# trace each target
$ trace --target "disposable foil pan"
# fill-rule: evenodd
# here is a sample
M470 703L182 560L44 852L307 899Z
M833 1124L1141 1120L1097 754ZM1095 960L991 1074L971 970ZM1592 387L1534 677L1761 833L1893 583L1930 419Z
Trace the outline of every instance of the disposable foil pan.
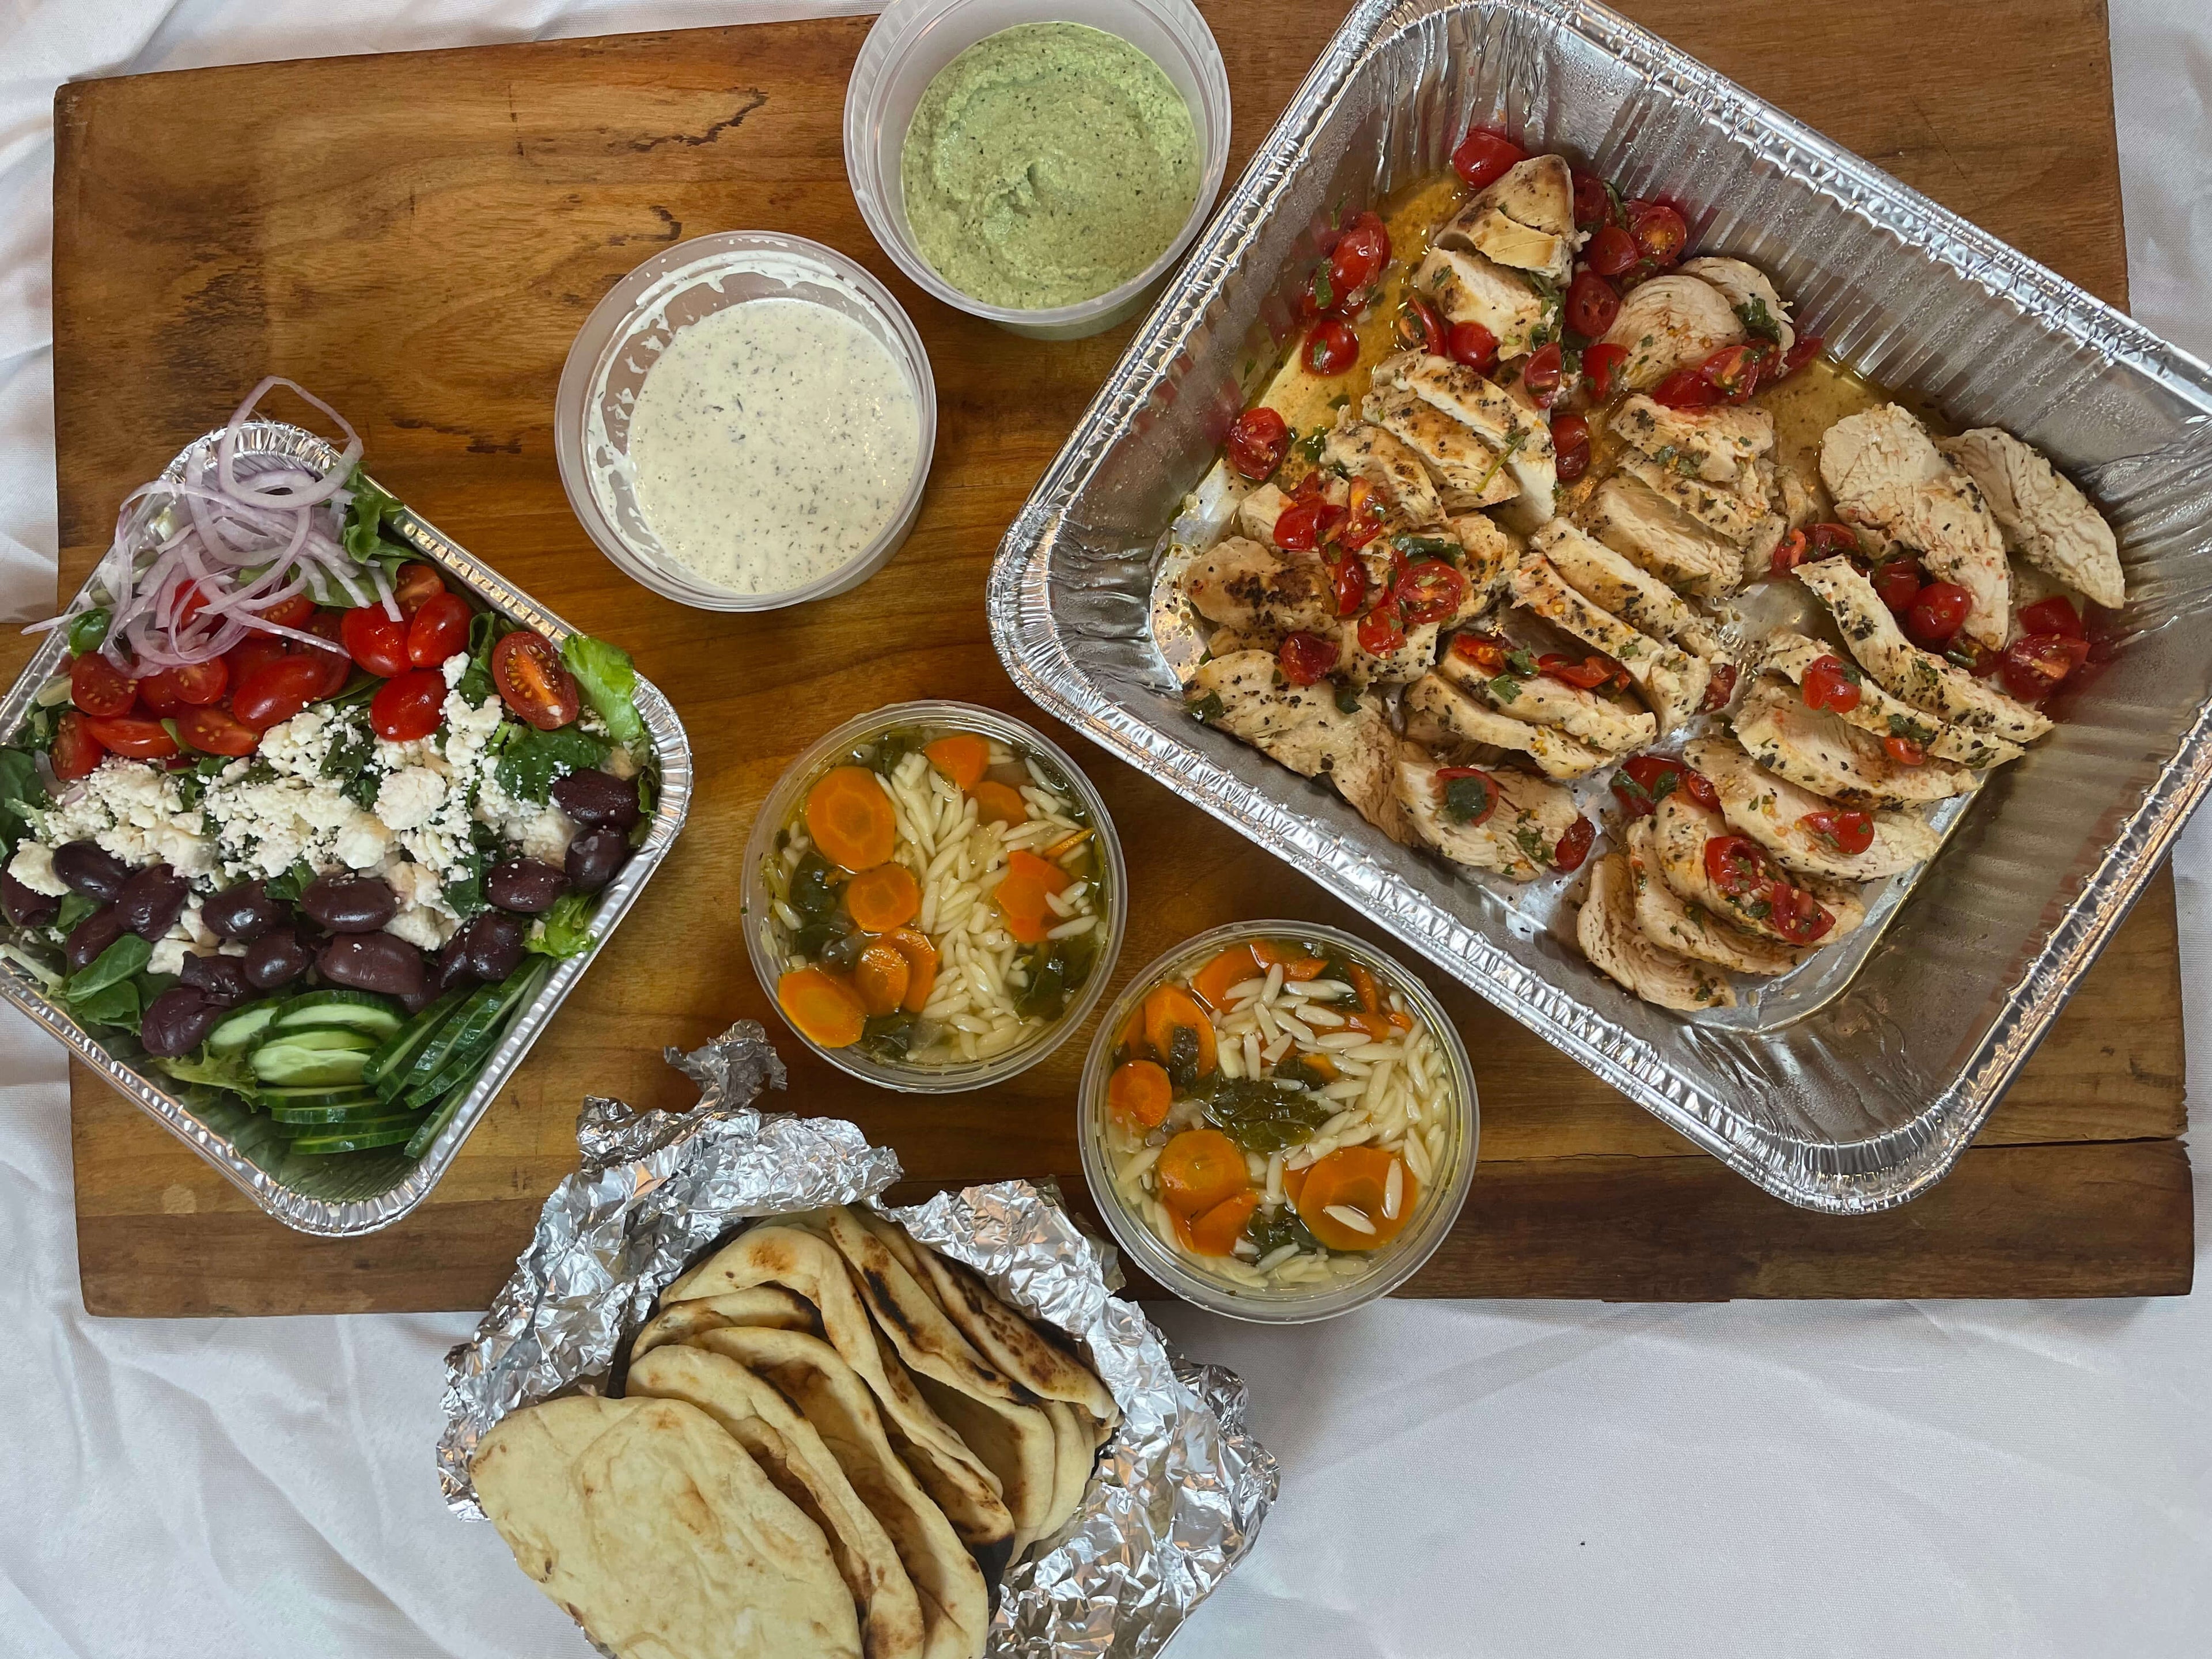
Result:
M2105 305L1599 4L1555 0L1365 0L1356 5L1001 544L988 597L994 640L1016 682L1038 703L1284 858L1761 1187L1808 1208L1859 1213L1902 1203L1939 1179L1971 1139L2152 874L2212 775L2212 371ZM2072 696L2058 731L1943 819L1948 845L1912 887L1878 894L1876 937L1857 955L1764 994L1750 1017L1685 1017L1640 1003L1591 970L1571 943L1574 884L1559 878L1516 888L1390 844L1334 794L1184 714L1176 676L1147 627L1152 580L1209 467L1230 420L1283 355L1320 231L1399 185L1439 171L1469 122L1498 123L1524 145L1583 157L1633 194L1690 203L1694 246L1759 264L1833 351L1878 382L1926 395L1958 426L1997 424L2024 436L2087 486L2118 530L2130 592L2120 657Z
M81 1060L213 1165L270 1215L298 1231L337 1237L373 1232L398 1221L427 1196L664 859L688 815L694 776L689 738L666 698L641 676L634 696L659 766L660 786L647 836L601 894L584 954L559 963L533 1000L520 1011L472 1088L421 1159L410 1161L398 1151L349 1154L336 1158L294 1156L267 1117L210 1089L188 1101L163 1074L102 1047L15 963L0 961L0 992L57 1036ZM558 644L575 629L404 507L383 527L481 600ZM238 454L291 458L319 470L336 465L338 452L315 434L287 423L256 421L242 429ZM60 671L67 655L65 630L55 629L0 703L0 732L10 741L42 688ZM219 431L188 445L162 474L172 482L215 446ZM154 496L136 509L135 533L162 508L163 498ZM68 609L87 602L82 587Z

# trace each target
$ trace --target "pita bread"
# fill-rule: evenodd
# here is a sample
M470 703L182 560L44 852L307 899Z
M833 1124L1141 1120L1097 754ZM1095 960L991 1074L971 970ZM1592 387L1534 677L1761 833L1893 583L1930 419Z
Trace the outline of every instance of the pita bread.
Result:
M521 1566L604 1647L626 1659L862 1659L856 1614L820 1529L769 1480L738 1442L704 1413L677 1401L578 1398L523 1408L501 1419L481 1441L471 1468L479 1500Z
M813 1331L817 1325L812 1307L796 1294L772 1286L764 1286L684 1302L665 1308L640 1330L631 1346L632 1360L664 1344L681 1342L699 1332L740 1323Z
M819 1437L864 1504L882 1523L921 1600L927 1659L975 1659L982 1653L991 1620L984 1575L952 1526L893 1450L872 1395L861 1377L826 1343L804 1334L757 1328L733 1327L702 1334L695 1341L707 1351L735 1360L785 1395Z
M859 1609L861 1642L866 1659L922 1659L924 1629L917 1594L885 1531L860 1500L820 1438L784 1397L733 1359L701 1348L677 1345L659 1346L633 1363L626 1386L629 1394L684 1401L707 1413L747 1450L769 1480L823 1530L834 1563Z
M1060 1401L1047 1401L1043 1407L1054 1431L1056 1468L1051 1508L1038 1529L1039 1537L1056 1532L1079 1509L1091 1474L1097 1449L1092 1420L1079 1408Z
M787 1224L755 1226L719 1251L689 1278L690 1301L774 1284L793 1291L815 1306L827 1341L871 1389L915 1474L970 1548L983 1555L1008 1553L1016 1528L994 1473L931 1406L896 1356L886 1356L837 1250L819 1234Z

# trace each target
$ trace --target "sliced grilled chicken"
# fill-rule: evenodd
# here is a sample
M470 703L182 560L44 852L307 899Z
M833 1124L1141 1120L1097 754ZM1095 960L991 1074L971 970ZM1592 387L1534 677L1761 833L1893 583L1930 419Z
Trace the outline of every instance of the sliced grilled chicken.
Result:
M1638 452L1679 475L1725 488L1743 488L1750 462L1771 453L1774 439L1772 418L1765 410L1747 406L1719 405L1704 409L1674 410L1638 392L1625 399L1611 421L1612 428Z
M1453 517L1449 524L1464 554L1463 571L1469 581L1469 597L1462 608L1462 614L1446 623L1453 627L1480 613L1504 594L1510 574L1521 552L1522 543L1485 514L1478 514Z
M1405 631L1402 642L1392 651L1379 653L1368 651L1358 643L1357 619L1345 618L1333 623L1340 645L1337 674L1357 685L1390 685L1408 683L1426 673L1436 659L1440 628L1437 623L1425 623Z
M1420 456L1397 438L1379 427L1360 421L1347 407L1325 438L1322 452L1323 463L1339 467L1351 478L1365 478L1382 493L1383 499L1416 526L1442 525L1446 516L1438 493Z
M1362 403L1362 415L1411 449L1428 466L1446 512L1462 514L1517 498L1519 484L1508 470L1502 452L1484 443L1463 424L1409 391L1395 388L1371 389Z
M1386 358L1375 368L1373 384L1410 392L1468 428L1487 447L1507 456L1505 469L1519 488L1519 500L1508 515L1524 533L1551 520L1557 483L1556 459L1548 423L1542 416L1470 368L1430 354L1408 352Z
M1811 815L1836 811L1836 803L1803 790L1759 765L1740 744L1729 738L1697 739L1686 746L1685 759L1713 785L1729 827L1765 846L1787 869L1839 879L1865 881L1896 875L1930 859L1941 845L1938 832L1916 814L1885 811L1874 814L1874 842L1863 853L1844 854L1805 821Z
M1675 792L1662 799L1651 817L1648 845L1651 860L1668 885L1682 899L1762 938L1791 943L1771 919L1771 906L1754 895L1730 896L1710 878L1704 856L1709 840L1731 833L1724 819ZM1834 920L1818 943L1833 944L1864 923L1865 907L1850 885L1802 874L1795 884L1813 895Z
M1448 323L1480 322L1498 342L1499 356L1504 361L1528 355L1536 348L1533 336L1547 326L1549 308L1519 272L1499 266L1482 255L1432 246L1415 271L1413 288L1430 300Z
M1567 584L1593 604L1645 634L1674 642L1701 657L1712 658L1719 654L1719 643L1705 620L1662 582L1564 520L1557 520L1531 538L1531 544L1548 558Z
M1998 649L2004 646L2009 624L2010 585L2002 537L1972 479L1946 459L1919 421L1893 403L1838 421L1822 435L1820 455L1821 475L1844 521L1864 526L1916 551L1934 575L1966 589L1972 603L1962 629L1969 638Z
M1329 574L1319 560L1287 556L1255 540L1231 536L1192 562L1182 578L1183 589L1195 608L1210 621L1248 635L1280 637L1299 629L1326 634L1335 628L1337 607Z
M1900 737L1922 744L1935 757L1975 768L2002 764L2018 758L2024 751L2019 745L1992 736L1950 725L1897 698L1866 674L1861 676L1857 706L1839 714L1846 722L1883 737ZM1838 656L1838 648L1786 629L1767 637L1759 666L1802 685L1806 671L1821 659Z
M1483 208L1479 203L1471 204L1439 234L1438 245L1468 250L1508 268L1532 272L1557 283L1565 283L1571 272L1574 244L1569 238L1532 228L1495 208Z
M1468 209L1501 211L1522 225L1563 238L1580 239L1574 222L1572 172L1565 158L1554 153L1529 157L1516 164L1476 195Z
M1936 447L1960 467L1978 486L2008 550L2107 609L2119 609L2125 602L2125 586L2112 528L2083 494L2038 451L2001 428L1972 428L1954 440L1936 439Z
M1718 598L1735 592L1743 582L1745 568L1742 550L1693 520L1639 478L1617 472L1602 483L1581 514L1586 527L1606 544L1682 592L1695 595Z
M1267 546L1273 546L1274 525L1291 503L1288 495L1273 483L1261 483L1248 492L1237 504L1235 528L1243 535Z
M1832 516L1816 479L1809 477L1795 465L1777 468L1777 489L1775 492L1788 529L1793 530L1830 520Z
M1498 712L1490 703L1432 672L1410 684L1406 694L1409 735L1413 734L1412 714L1427 714L1442 731L1458 742L1487 745L1528 755L1547 777L1570 781L1586 776L1609 763L1611 757L1576 739L1558 728L1535 725Z
M1433 762L1409 746L1402 750L1395 770L1399 802L1419 840L1454 862L1527 881L1551 872L1558 842L1580 816L1571 795L1559 785L1504 767L1487 772L1501 797L1492 812L1480 824L1455 822L1448 808L1445 787Z
M1679 368L1699 367L1717 349L1744 341L1747 333L1729 300L1713 286L1694 276L1673 274L1653 278L1629 292L1603 342L1624 347L1629 354L1616 383L1639 391L1653 386Z
M1686 1012L1735 1006L1735 997L1725 977L1705 963L1651 939L1639 925L1636 878L1625 855L1613 852L1598 860L1591 869L1588 890L1577 918L1577 939L1592 965L1639 999L1658 1006Z
M1881 738L1849 725L1828 711L1808 708L1794 688L1773 678L1764 678L1750 690L1734 716L1734 731L1745 749L1763 766L1803 788L1858 807L1903 807L1948 799L1971 791L1975 781L1968 769L1931 759L1916 766L1900 764L1886 753Z
M1634 883L1637 926L1645 937L1670 950L1731 971L1768 977L1790 971L1812 952L1740 929L1703 908L1682 899L1661 876L1651 848L1651 824L1638 818L1626 829L1626 854Z
M1881 686L1906 703L1965 729L2015 744L2030 744L2051 731L2050 720L1906 639L1869 581L1842 556L1798 567L1797 578L1825 602L1854 656Z
M1622 471L1642 482L1686 516L1740 549L1747 548L1764 533L1766 538L1762 551L1770 554L1781 532L1781 521L1764 499L1733 489L1713 485L1649 460L1631 460Z
M1326 777L1334 788L1371 823L1397 842L1408 842L1411 832L1395 785L1394 763L1399 745L1377 695L1360 693L1350 712L1339 707L1337 689L1326 684L1304 689L1278 683L1276 659L1267 652L1253 650L1215 659L1201 665L1193 679L1193 696L1218 698L1220 709L1209 714L1209 722L1259 749L1304 777Z
M1616 754L1647 746L1656 739L1657 728L1654 716L1646 711L1627 709L1603 697L1546 676L1492 675L1455 652L1447 651L1438 661L1436 672L1466 693L1525 722L1556 729L1592 748Z
M1593 605L1567 584L1550 562L1532 548L1518 561L1512 580L1516 602L1620 662L1635 681L1652 713L1662 737L1698 711L1711 680L1711 666L1703 659L1643 634Z
M1750 334L1756 335L1772 330L1782 352L1789 351L1796 339L1785 304L1765 274L1746 262L1733 258L1709 256L1686 260L1677 269L1709 283L1723 294Z

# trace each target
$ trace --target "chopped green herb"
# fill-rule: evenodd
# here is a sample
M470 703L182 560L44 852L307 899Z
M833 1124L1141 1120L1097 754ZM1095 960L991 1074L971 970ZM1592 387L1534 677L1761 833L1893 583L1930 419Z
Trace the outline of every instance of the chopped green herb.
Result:
M1496 803L1495 792L1487 780L1479 775L1449 779L1443 790L1441 805L1443 815L1453 823L1470 825L1492 811Z

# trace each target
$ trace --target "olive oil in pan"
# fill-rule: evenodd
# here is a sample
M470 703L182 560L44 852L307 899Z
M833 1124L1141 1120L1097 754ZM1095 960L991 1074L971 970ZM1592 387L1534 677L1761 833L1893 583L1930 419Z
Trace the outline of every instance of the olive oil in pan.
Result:
M631 421L629 453L643 514L670 557L705 580L741 593L784 592L826 577L859 555L892 520L913 471L920 440L919 407L903 374L884 346L859 322L809 301L773 298L751 301L711 314L676 334L645 379Z

